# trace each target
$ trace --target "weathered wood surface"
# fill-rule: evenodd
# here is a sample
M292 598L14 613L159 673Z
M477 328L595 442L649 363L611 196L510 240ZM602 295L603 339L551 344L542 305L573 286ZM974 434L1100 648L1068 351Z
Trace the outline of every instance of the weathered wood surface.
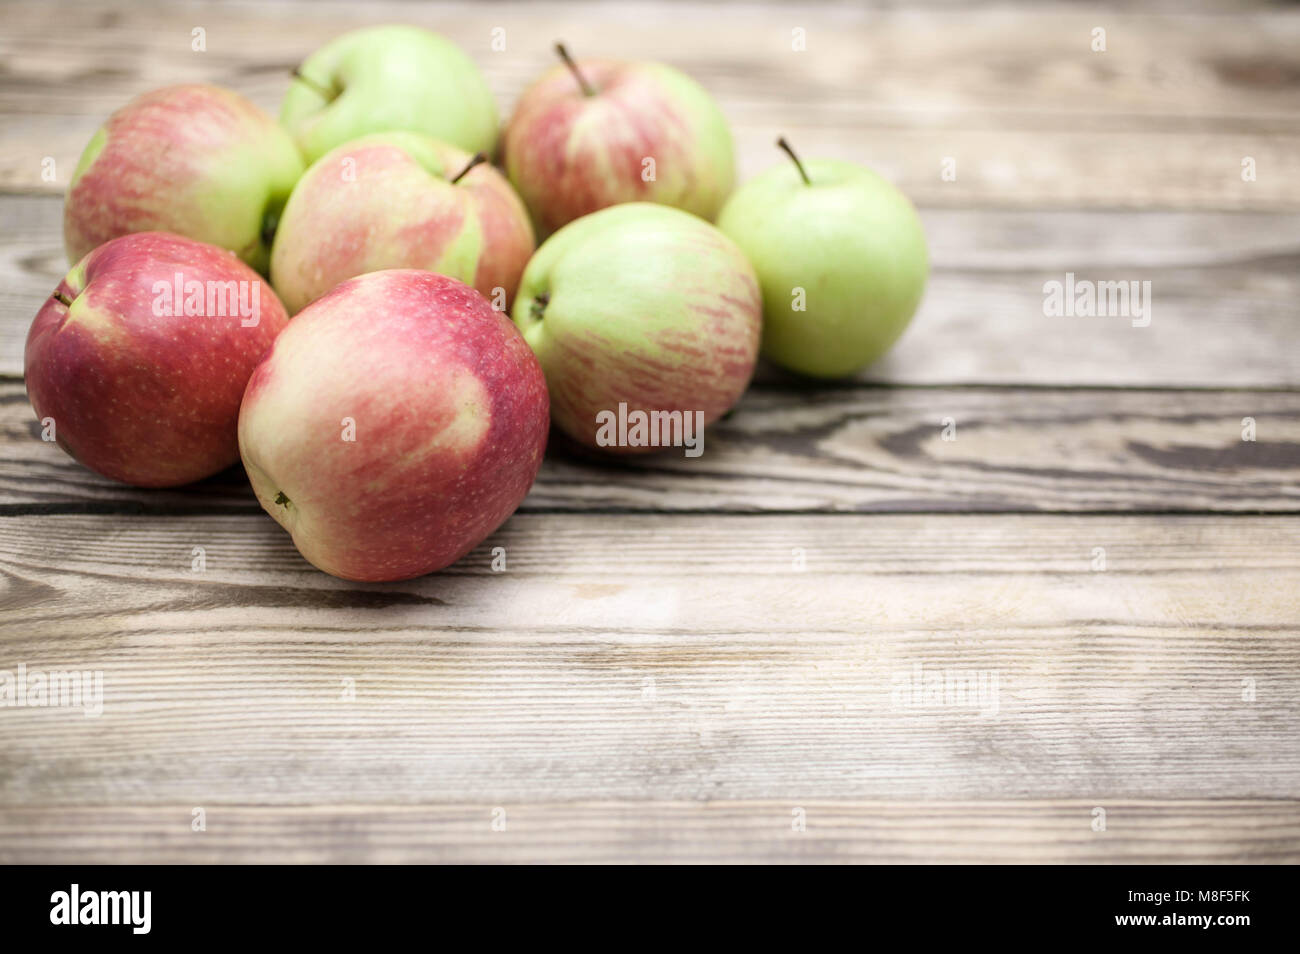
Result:
M103 715L65 708L12 708L3 712L2 806L199 804L510 803L583 800L865 799L869 800L1291 798L1300 786L1299 694L1300 520L1250 517L1034 517L954 515L686 518L667 516L519 516L451 571L402 584L356 585L311 570L272 521L251 515L106 521L94 516L8 518L0 552L4 589L0 628L4 657L37 670L101 670ZM920 673L985 673L983 697L910 697L901 690ZM492 572L490 547L505 547L505 572Z
M0 667L103 672L103 715L58 708L0 708L0 862L245 861L1300 861L1300 201L1300 10L1208 2L1108 9L944 4L878 12L844 4L321 4L250 5L5 4L0 32L0 647ZM314 571L258 507L237 469L183 491L141 492L102 481L44 442L22 391L22 346L30 319L63 272L59 196L90 132L130 95L170 82L209 81L235 87L274 111L291 67L328 37L365 22L423 22L461 42L482 66L505 114L561 36L579 53L666 59L698 77L718 98L736 133L742 177L780 160L770 143L783 132L805 152L864 160L901 185L920 205L934 260L927 298L901 344L857 382L817 387L765 367L737 412L709 432L704 456L603 461L555 445L524 509L457 567L421 580L383 585L347 584ZM1152 320L1045 317L1042 285L1068 273L1096 281L1152 281ZM918 664L925 674L997 674L997 702L901 697ZM1093 28L1107 30L1107 52L1090 51ZM806 30L807 51L790 50L792 29ZM505 548L506 571L492 572L492 547ZM207 52L191 51L193 28L205 29ZM493 27L506 30L506 51L490 50ZM193 808L204 808L207 832L191 831Z
M556 435L539 479L522 510L703 512L746 511L1141 511L1300 512L1300 393L1293 391L1175 391L832 387L772 383L752 388L731 416L706 430L703 455L692 459L675 450L615 460L579 449ZM164 491L136 489L109 481L80 466L53 443L45 442L20 381L0 381L0 514L145 512L171 515L260 510L241 467L191 487ZM1242 440L1246 418L1255 421L1255 441Z
M1292 861L1300 850L1300 804L1294 801L1088 801L840 802L820 801L592 802L543 804L316 807L211 806L205 809L203 831L193 831L195 805L0 809L0 863L23 862L38 855L47 863L629 863L804 862L929 863L1272 863ZM1106 811L1106 830L1091 829L1098 807ZM793 830L797 811L802 811L804 831Z
M1041 212L923 209L922 213L934 265L926 296L912 326L891 353L860 376L863 381L915 385L992 384L1064 387L1082 385L1203 388L1300 386L1300 349L1295 346L1300 317L1300 215L1261 213L1125 213L1077 211ZM12 197L0 202L0 374L21 374L23 346L33 316L69 267L62 250L61 199L54 197ZM1131 317L1049 317L1044 314L1044 283L1064 280L1067 272L1089 281L1151 282L1150 325L1136 328Z

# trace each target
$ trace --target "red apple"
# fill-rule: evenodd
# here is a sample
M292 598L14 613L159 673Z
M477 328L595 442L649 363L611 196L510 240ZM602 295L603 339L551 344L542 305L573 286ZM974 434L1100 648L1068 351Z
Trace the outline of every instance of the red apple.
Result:
M392 581L423 575L452 564L488 536L518 507L536 477L545 449L549 419L546 386L540 365L514 326L473 289L456 280L421 270L386 270L347 280L296 316L249 381L239 421L240 450L260 504L290 533L301 554L318 568L342 578L366 581Z
M686 75L664 64L596 59L573 62L560 44L556 47L565 63L554 67L523 93L504 131L503 154L508 177L527 205L543 237L578 217L618 203L642 201L673 206L711 221L729 194L735 177L732 139L722 112L706 91Z
M164 230L230 249L262 273L267 269L271 234L291 190L303 170L303 161L289 135L252 102L232 91L209 85L190 84L163 88L143 94L114 112L86 146L69 185L64 213L65 247L71 264L107 240L133 232Z
M510 304L525 265L534 250L533 232L523 204L500 172L460 149L416 133L390 132L371 135L339 146L311 166L294 189L279 224L271 256L271 281L292 314L345 280L372 271L397 268L422 268L465 281L504 309Z
M90 469L116 480L149 488L191 483L238 461L237 422L241 399L250 375L289 318L269 285L230 251L167 233L143 231L109 241L83 258L67 275L36 316L25 345L26 389L37 415L64 449Z

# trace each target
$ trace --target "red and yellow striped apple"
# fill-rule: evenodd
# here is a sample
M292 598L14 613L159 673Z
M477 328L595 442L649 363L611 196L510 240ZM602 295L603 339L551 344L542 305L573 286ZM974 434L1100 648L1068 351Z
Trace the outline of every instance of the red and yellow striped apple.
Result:
M150 488L185 484L220 471L238 461L237 422L241 401L249 377L289 318L268 284L231 252L168 233L133 233L100 245L72 269L37 314L26 342L25 373L28 394L36 413L60 445L85 466L115 480Z
M280 221L271 255L271 282L292 314L348 278L385 268L421 268L465 281L505 309L513 298L524 266L534 250L534 238L526 210L503 176L491 166L453 146L414 133L392 132L364 137L337 148L311 166L294 189Z
M507 519L526 495L541 465L548 432L548 401L542 370L515 328L478 293L459 281L422 270L387 270L347 280L296 316L249 380L239 421L240 451L260 504L289 532L302 555L320 569L342 578L369 581L404 580L438 570L462 557Z
M755 272L737 246L712 225L683 211L647 203L629 203L596 212L572 222L543 243L526 268L513 311L513 318L541 362L549 386L554 424L578 442L615 451L640 451L651 447L611 446L601 437L599 415L620 413L620 405L644 415L700 412L702 425L716 420L740 399L753 373L761 334L761 300Z
M118 236L141 231L167 231L232 250L255 269L266 272L271 239L278 217L304 165L290 137L268 116L240 94L211 85L179 85L144 93L112 114L85 148L68 188L64 213L64 237L69 263L75 263L95 247Z
M595 59L572 62L562 46L556 48L565 62L547 72L522 94L503 134L504 165L510 180L526 203L543 237L580 216L619 203L643 201L673 206L710 220L716 215L733 187L735 165L731 135L721 111L706 91L686 75L664 64Z

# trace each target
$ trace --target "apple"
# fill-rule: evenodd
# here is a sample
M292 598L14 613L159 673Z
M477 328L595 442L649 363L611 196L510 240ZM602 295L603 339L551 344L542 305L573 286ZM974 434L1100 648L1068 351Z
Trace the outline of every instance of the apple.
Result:
M761 300L756 274L737 246L712 225L686 212L650 203L629 203L596 212L570 223L544 242L525 269L512 317L541 362L550 390L553 423L584 445L624 453L656 448L610 442L601 425L613 415L693 414L702 427L717 419L739 400L753 374L761 333Z
M362 28L339 36L312 54L293 74L294 80L282 103L281 120L310 164L347 141L375 132L404 130L423 133L471 152L493 152L498 137L498 116L493 95L473 61L456 45L441 35L416 27L391 25Z
M738 189L719 215L718 226L746 253L761 281L764 304L763 356L778 364L811 377L834 378L851 374L881 357L906 329L921 300L928 272L927 246L920 220L912 204L896 187L867 168L846 161L825 159L800 162L783 138L777 143L793 160L765 172Z
M144 232L118 237L98 247L72 268L37 314L25 344L25 376L28 395L47 435L88 468L115 480L146 487L183 485L221 471L238 461L237 420L247 380L289 318L268 284L230 251L168 233Z
M292 314L345 280L367 272L393 268L422 268L469 283L504 310L513 297L526 262L534 250L534 237L526 210L503 176L485 162L484 153L473 157L459 149L417 133L391 132L366 136L333 150L310 167L292 193L277 230L271 261L271 282Z
M68 187L64 213L64 237L69 263L75 263L106 241L132 232L167 231L232 250L254 268L265 273L272 235L278 216L304 166L301 157L287 134L259 108L237 93L210 85L178 85L142 94L112 114L85 148Z
M720 109L704 89L681 72L662 64L599 59L572 61L562 44L555 47L564 62L547 72L522 94L503 134L504 165L510 180L525 201L542 236L585 214L619 203L645 201L673 206L712 221L733 187L735 165L731 135Z
M304 558L334 576L361 581L393 581L430 573L457 561L503 523L527 494L542 462L548 431L548 402L543 371L515 328L476 291L454 279L421 270L385 270L347 280L297 315L249 380L239 420L239 449L259 502L290 534Z

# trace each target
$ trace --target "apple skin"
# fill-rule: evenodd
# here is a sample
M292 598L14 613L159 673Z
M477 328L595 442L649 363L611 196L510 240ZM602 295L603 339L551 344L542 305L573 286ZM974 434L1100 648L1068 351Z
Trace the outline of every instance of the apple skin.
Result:
M644 201L676 207L712 221L733 187L735 172L733 142L725 119L711 96L691 78L664 64L591 59L576 64L596 95L586 96L568 68L561 64L548 71L523 93L503 133L504 164L509 178L528 207L542 237L583 215L620 203ZM643 181L644 159L655 159L655 181Z
M761 333L761 299L755 272L736 245L710 224L683 211L648 203L630 203L595 212L567 225L543 244L525 269L512 317L541 362L550 390L553 422L581 444L617 453L644 452L656 448L602 447L597 443L597 414L626 402L630 411L702 411L706 426L737 404L754 371Z
M56 442L83 465L111 479L144 487L166 487L189 483L225 469L238 461L237 418L247 380L289 318L268 284L230 251L166 233L133 233L100 245L73 268L36 315L25 345L26 389L38 419L54 418ZM187 281L256 283L257 323L246 325L237 312L230 316L156 316L156 281L171 285L177 272ZM255 285L247 284L250 304ZM67 307L56 296L72 301Z
M794 164L783 164L761 174L738 189L719 215L718 226L742 248L760 277L764 302L763 357L792 370L817 378L838 378L854 373L882 356L905 331L922 297L928 273L928 257L924 231L913 205L896 187L867 168L842 160L814 160L802 162L812 184L805 184ZM793 310L795 288L804 288L806 312Z
M94 248L111 239L134 232L166 231L232 250L256 270L266 272L270 244L266 238L303 169L302 159L290 138L268 115L239 94L211 85L179 85L144 93L113 113L87 145L74 172L66 197L64 216L65 247L70 264L79 261Z
M508 308L526 263L536 247L526 209L503 176L487 164L476 165L455 184L450 183L467 165L472 156L457 148L415 133L392 132L371 135L343 145L313 164L298 183L282 215L271 256L271 282L292 314L346 279L372 271L396 268L421 268L465 281L491 300L497 287L504 289Z
M497 142L499 120L494 97L475 63L456 45L441 35L417 27L389 25L363 28L338 36L307 58L297 72L311 82L294 79L282 103L280 119L310 164L347 141L372 133L395 130L417 131L474 153L481 151L491 154ZM316 86L336 92L335 98L327 100Z
M548 403L544 377L536 360L508 318L462 282L421 270L386 270L347 280L296 316L249 381L239 421L239 449L260 504L290 533L301 555L324 572L355 581L404 580L438 570L461 558L506 520L526 495L540 467L548 434ZM347 420L353 422L355 440L345 440Z

